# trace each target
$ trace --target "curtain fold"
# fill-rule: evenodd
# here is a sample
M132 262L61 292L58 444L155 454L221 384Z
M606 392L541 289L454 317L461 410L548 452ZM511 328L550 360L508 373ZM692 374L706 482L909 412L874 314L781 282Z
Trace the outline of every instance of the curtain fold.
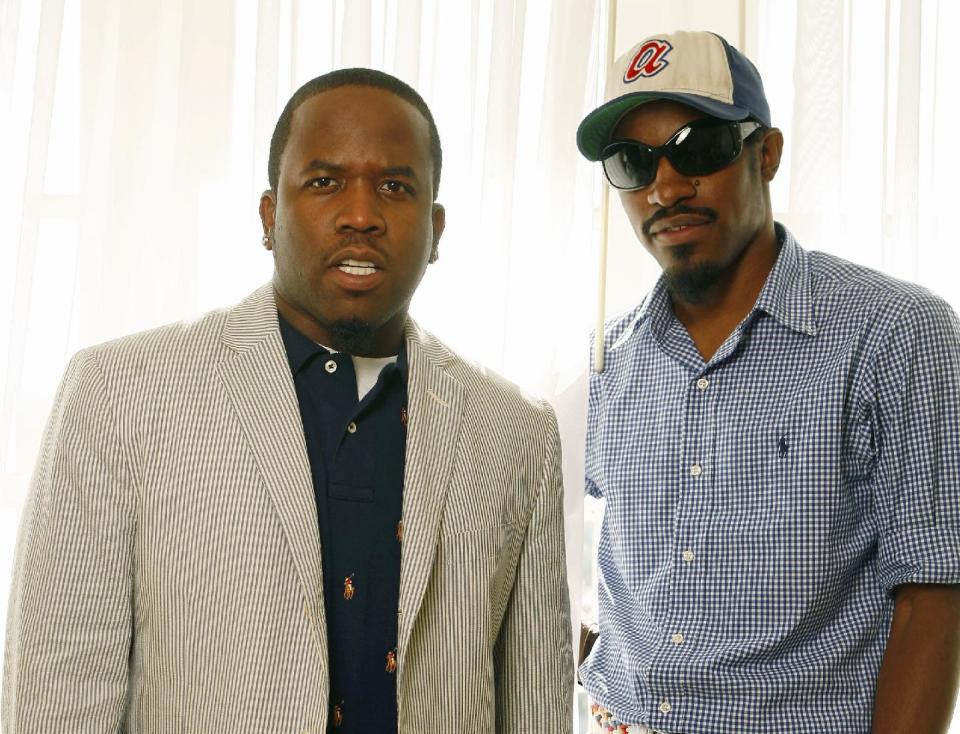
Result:
M776 216L792 227L804 246L825 250L925 286L960 308L960 291L954 278L960 263L949 219L953 173L960 164L960 151L952 142L952 122L960 111L952 71L960 65L960 49L942 30L960 24L960 7L944 0L776 0L761 0L758 10L758 65L764 75L775 123L785 130L785 158L772 189Z

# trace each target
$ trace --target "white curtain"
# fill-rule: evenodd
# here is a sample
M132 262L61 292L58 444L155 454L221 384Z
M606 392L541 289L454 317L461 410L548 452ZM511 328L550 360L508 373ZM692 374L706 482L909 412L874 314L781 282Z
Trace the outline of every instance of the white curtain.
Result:
M955 130L959 110L956 69L960 68L960 47L952 33L960 27L960 5L952 0L763 0L759 1L757 65L762 70L776 125L786 132L786 156L773 189L775 214L794 230L803 246L824 250L928 287L960 310L960 250L951 212L956 203L953 188L960 162Z
M270 277L272 262L259 243L258 196L265 186L269 137L283 103L302 82L336 67L361 65L390 71L418 89L434 111L445 152L440 199L448 209L439 262L430 268L411 310L419 321L455 347L556 404L564 433L571 589L579 589L582 488L582 436L587 335L592 323L598 220L597 173L576 151L573 134L580 119L597 102L603 0L202 0L0 0L0 139L4 139L0 183L0 432L0 628L3 622L16 526L56 384L71 352L88 345L230 304Z

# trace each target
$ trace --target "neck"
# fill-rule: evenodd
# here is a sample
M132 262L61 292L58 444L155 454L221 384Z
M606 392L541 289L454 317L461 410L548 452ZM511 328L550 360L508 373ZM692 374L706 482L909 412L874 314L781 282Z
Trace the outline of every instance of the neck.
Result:
M704 358L708 360L734 329L751 311L777 258L779 249L772 221L744 249L742 254L729 267L725 273L694 302L683 300L671 293L674 312L685 327Z
M317 343L340 352L360 357L386 357L398 355L403 339L403 332L406 319L406 309L398 313L386 323L376 328L371 327L365 328L361 322L346 322L335 324L326 323L286 299L274 288L275 301L278 311L288 323L298 331Z

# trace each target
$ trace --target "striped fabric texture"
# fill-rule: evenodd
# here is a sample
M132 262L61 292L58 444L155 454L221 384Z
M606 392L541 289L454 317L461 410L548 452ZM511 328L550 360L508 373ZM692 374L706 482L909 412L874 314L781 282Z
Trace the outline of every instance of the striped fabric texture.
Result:
M9 612L3 684L2 732L326 732L329 712L326 638L316 506L295 392L278 327L272 288L267 284L234 308L84 350L70 362L57 395L21 525ZM545 403L526 399L508 382L463 361L410 321L406 334L410 370L398 654L398 707L401 732L569 732L572 700L572 656L564 553L559 443L555 416Z
M579 673L591 698L618 719L669 732L720 734L765 732L869 734L875 686L893 612L893 589L907 583L960 584L960 321L945 302L925 290L820 252L806 252L778 225L782 249L753 309L707 363L674 314L662 280L642 306L608 326L606 370L591 376L586 459L587 491L606 500L599 547L599 639Z

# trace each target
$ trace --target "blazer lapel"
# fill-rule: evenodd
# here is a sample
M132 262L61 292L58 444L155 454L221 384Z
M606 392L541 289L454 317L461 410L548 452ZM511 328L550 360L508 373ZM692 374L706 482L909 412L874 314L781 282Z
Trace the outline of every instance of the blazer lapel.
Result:
M320 646L325 651L325 619L322 592L322 572L317 515L312 480L295 389L279 328L272 286L267 284L230 311L221 339L235 353L219 364L217 370L255 460L285 536L301 583L304 596L320 622Z
M449 479L454 462L460 427L464 393L463 384L443 369L443 365L451 359L450 353L431 337L420 330L414 322L408 321L406 340L409 371L407 392L409 416L403 498L403 536L399 603L398 644L401 655L405 649L433 567Z

